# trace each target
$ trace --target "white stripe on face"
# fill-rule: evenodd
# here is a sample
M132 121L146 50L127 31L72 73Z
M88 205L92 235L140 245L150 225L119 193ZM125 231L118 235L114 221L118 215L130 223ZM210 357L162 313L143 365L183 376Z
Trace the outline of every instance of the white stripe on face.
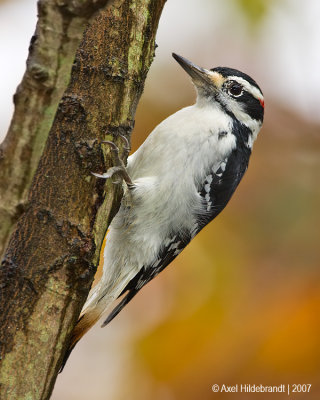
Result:
M243 86L245 90L251 94L254 97L261 102L262 100L263 102L264 98L260 90L256 87L250 84L249 82L242 78L238 76L228 76L228 79L226 80L232 80L237 82Z

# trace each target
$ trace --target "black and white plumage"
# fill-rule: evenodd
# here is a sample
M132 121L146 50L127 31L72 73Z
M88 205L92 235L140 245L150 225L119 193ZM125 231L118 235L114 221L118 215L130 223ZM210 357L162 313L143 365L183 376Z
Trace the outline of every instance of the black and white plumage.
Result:
M73 335L72 348L81 337L100 317L118 297L124 296L120 303L111 311L103 326L110 322L137 292L167 266L184 248L199 231L220 213L227 204L247 169L252 147L263 122L264 102L262 93L255 81L245 74L233 69L220 67L209 70L198 67L182 57L172 55L191 77L198 94L196 103L175 113L158 125L137 151L128 158L127 171L134 185L126 188L120 209L110 226L105 249L103 275L97 286L91 291Z

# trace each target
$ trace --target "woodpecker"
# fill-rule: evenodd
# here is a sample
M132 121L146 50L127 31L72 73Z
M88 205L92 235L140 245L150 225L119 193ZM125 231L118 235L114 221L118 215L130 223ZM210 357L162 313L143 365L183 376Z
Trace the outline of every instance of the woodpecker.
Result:
M75 345L80 339L110 307L117 298L123 297L109 314L102 325L107 325L141 289L171 263L193 238L199 232L225 208L247 169L253 144L263 123L264 109L264 98L261 90L255 81L246 74L232 68L218 67L209 70L199 67L183 57L173 53L174 58L191 78L197 92L197 99L194 105L184 108L167 118L156 127L137 151L128 158L126 169L118 156L118 150L114 144L109 142L116 156L116 165L103 175L95 174L98 178L109 178L114 174L120 174L124 180L124 194L120 208L110 225L104 252L103 276L99 282L91 291L81 313L79 320L73 332L70 347L65 358L64 363Z

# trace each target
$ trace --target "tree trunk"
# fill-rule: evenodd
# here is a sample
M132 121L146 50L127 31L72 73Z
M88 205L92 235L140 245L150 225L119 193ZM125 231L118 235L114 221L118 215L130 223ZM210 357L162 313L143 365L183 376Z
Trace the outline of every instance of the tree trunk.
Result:
M90 0L59 1L51 0L39 0L38 5L38 21L35 33L31 40L26 72L14 96L15 110L8 133L0 148L0 169L1 173L0 188L0 257L2 256L6 244L14 225L24 209L33 175L38 164L60 99L69 82L71 67L85 27L93 14L108 2L108 0L94 2Z
M99 12L85 32L72 68L70 83L60 102L38 167L32 182L25 210L18 222L9 242L0 271L0 311L1 399L49 399L71 333L91 285L98 264L100 249L108 224L118 208L121 196L121 186L92 176L91 171L102 173L112 165L110 150L100 142L107 139L114 141L120 148L124 145L118 134L129 137L134 123L134 115L154 53L155 38L158 22L165 0L116 0ZM26 144L24 140L22 145L18 142L21 158Z

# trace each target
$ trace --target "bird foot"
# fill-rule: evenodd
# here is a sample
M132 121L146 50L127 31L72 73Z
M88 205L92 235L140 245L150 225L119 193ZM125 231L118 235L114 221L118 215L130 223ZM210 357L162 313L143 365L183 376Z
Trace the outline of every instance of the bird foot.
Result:
M113 156L114 166L108 169L106 173L100 174L92 172L92 176L93 175L99 178L107 179L112 178L116 174L120 176L122 180L124 180L130 190L134 185L121 158L119 156L119 148L113 142L109 141L102 141L102 143L107 144L111 147L111 149ZM123 157L127 158L130 151L130 147L128 139L122 135L118 136L123 140L125 144L124 148ZM121 183L121 180L117 180L113 183Z

